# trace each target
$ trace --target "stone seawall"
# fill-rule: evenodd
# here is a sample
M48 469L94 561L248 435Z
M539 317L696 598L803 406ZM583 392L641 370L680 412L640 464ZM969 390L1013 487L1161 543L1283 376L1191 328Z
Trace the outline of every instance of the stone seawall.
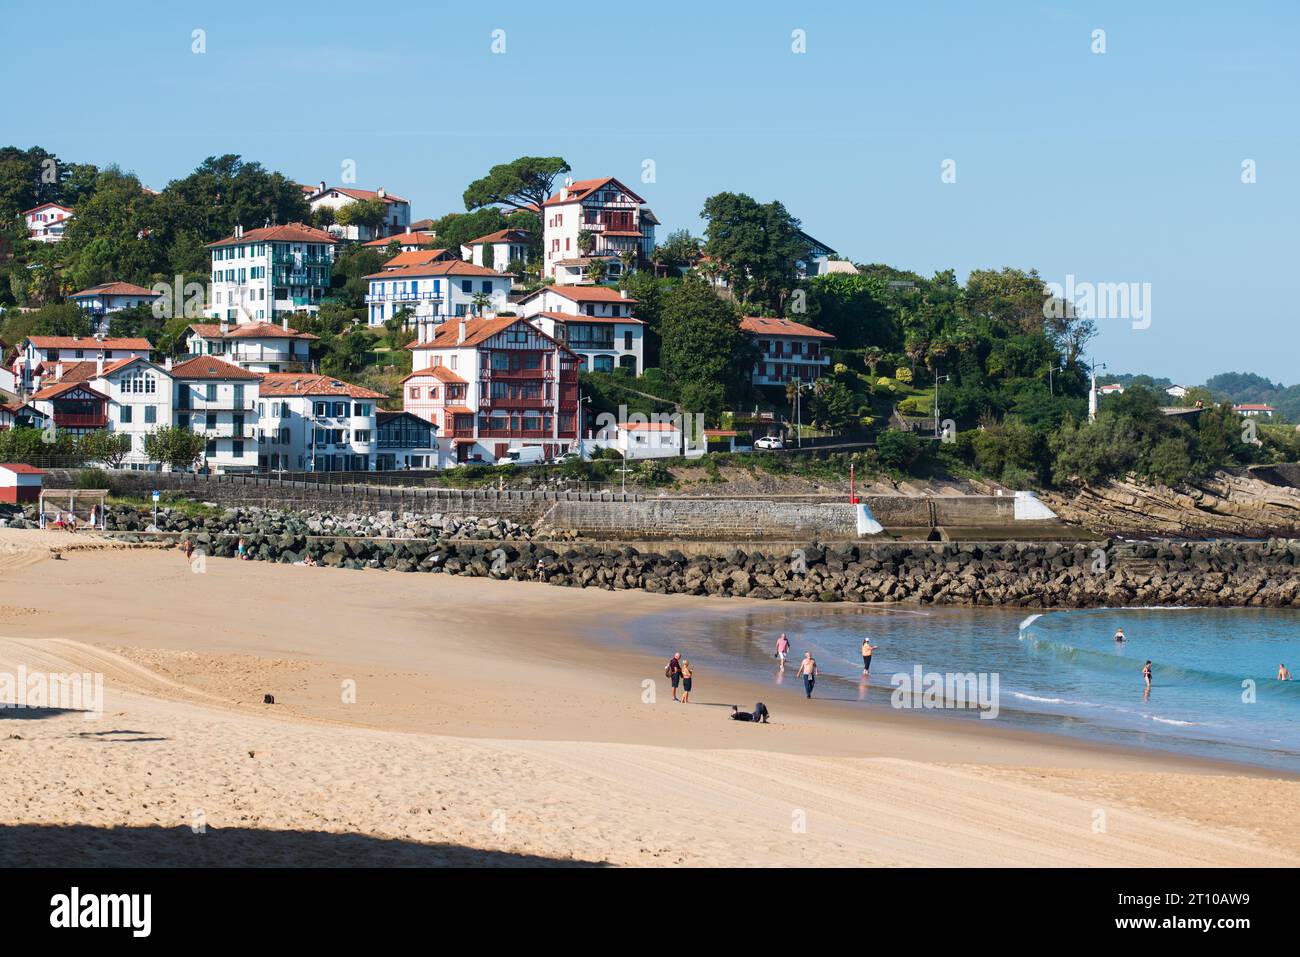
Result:
M323 567L370 568L546 582L561 586L817 602L910 602L924 604L1005 606L1031 608L1140 605L1300 607L1300 540L1087 545L1055 543L810 544L787 555L719 549L714 555L687 555L670 548L648 552L629 547L547 544L534 541L482 542L342 538L252 533L244 536L251 559L293 563L309 555ZM201 532L193 535L197 551L220 557L234 556L236 536Z

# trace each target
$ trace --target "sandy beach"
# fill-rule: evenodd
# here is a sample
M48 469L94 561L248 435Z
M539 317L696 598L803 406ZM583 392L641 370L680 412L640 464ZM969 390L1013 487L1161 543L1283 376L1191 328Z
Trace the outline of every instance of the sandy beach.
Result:
M1300 801L1300 781L1282 775L915 715L861 711L784 695L768 727L728 721L729 704L771 700L771 688L702 676L690 706L672 703L661 660L616 639L620 628L666 611L729 615L746 602L564 588L447 576L325 569L210 559L197 575L174 549L100 547L88 537L0 529L0 672L102 672L105 698L101 717L61 710L0 709L0 758L8 778L0 796L0 862L11 865L562 864L733 866L1294 866L1300 863L1300 838L1288 820ZM597 628L615 637L597 644L589 636Z

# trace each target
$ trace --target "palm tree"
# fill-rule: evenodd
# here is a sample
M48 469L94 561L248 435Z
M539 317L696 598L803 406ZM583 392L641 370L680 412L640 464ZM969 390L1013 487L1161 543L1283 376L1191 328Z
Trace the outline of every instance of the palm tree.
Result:
M596 239L595 235L591 230L583 229L579 231L577 238L577 244L579 251L582 255L590 255L594 248Z
M879 364L884 359L884 349L875 346L864 349L864 361L869 372L874 377L877 373Z
M636 254L630 250L625 250L619 253L619 259L622 266L622 275L626 276L630 274L635 263L636 259Z
M605 278L606 268L606 262L602 259L591 259L588 264L585 271L586 278L593 284L599 284L603 282Z
M485 308L490 305L491 299L487 293L479 292L472 297L472 311L477 316L481 316Z

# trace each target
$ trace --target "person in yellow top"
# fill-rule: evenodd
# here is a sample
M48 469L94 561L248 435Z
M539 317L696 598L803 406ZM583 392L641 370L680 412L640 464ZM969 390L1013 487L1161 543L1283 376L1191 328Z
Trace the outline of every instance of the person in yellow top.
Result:
M867 675L870 670L871 661L875 648L868 639L863 639L861 647L861 652L863 664L863 674Z

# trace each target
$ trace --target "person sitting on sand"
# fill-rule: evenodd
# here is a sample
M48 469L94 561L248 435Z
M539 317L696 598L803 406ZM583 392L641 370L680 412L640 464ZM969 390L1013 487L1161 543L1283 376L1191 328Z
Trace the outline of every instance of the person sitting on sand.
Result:
M237 558L240 560L248 560L248 556L245 539L241 537L238 541L237 548Z
M316 567L317 563L314 558L309 552L304 557L302 564L308 567Z
M1284 681L1288 681L1292 680L1292 676L1284 663L1280 663L1277 675L1277 680Z

